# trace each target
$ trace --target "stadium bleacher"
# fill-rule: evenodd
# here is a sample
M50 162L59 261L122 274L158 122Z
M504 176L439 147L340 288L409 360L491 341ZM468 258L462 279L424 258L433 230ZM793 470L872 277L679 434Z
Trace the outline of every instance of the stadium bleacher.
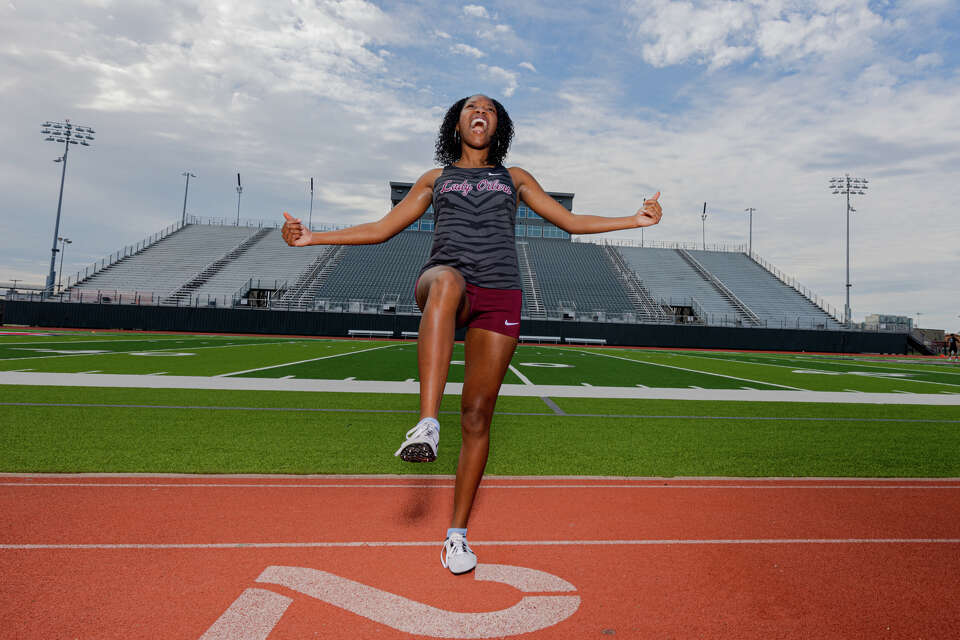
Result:
M540 296L549 316L551 311L569 315L572 311L575 315L620 314L634 313L635 309L626 292L607 262L601 246L588 243L574 243L560 239L528 240L527 248L531 267L536 274Z
M242 306L250 288L268 292L266 303L279 308L378 313L418 313L413 294L415 279L430 252L432 233L408 230L379 245L289 248L276 228L227 226L220 224L189 224L154 243L119 260L71 286L66 293L69 299L109 296L132 302L134 292L155 304ZM615 247L562 239L526 238L518 245L524 290L524 317L597 321L674 323L671 308L688 310L696 322L709 325L839 329L839 322L805 296L743 253L621 246Z

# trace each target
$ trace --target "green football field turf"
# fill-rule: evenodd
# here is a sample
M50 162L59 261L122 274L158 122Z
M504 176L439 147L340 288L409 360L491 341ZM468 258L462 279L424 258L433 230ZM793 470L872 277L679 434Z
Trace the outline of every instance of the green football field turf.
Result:
M444 398L440 460L427 466L402 463L391 455L416 417L416 395L2 385L0 389L0 472L453 473L459 444L458 396ZM960 475L960 406L682 400L652 400L557 397L552 406L540 399L504 396L498 401L488 473L512 475L759 476L951 477ZM548 385L780 390L789 389L952 395L960 392L960 367L940 360L917 358L588 348L521 345L505 383ZM416 348L413 342L340 341L297 338L67 332L32 337L0 334L0 371L95 372L123 374L378 380L416 380ZM462 381L463 345L456 345L449 380Z

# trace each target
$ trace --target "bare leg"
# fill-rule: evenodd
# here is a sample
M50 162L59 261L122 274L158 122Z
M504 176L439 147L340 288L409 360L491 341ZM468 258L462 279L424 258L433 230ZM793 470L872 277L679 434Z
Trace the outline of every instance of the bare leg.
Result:
M420 418L438 417L441 399L447 378L454 340L454 334L458 319L463 319L470 312L465 292L466 284L460 273L451 267L437 266L426 270L418 281L415 294L418 305L423 313L419 329L418 344L418 365L420 381Z
M489 433L493 414L500 387L517 343L516 339L502 334L482 329L469 329L466 336L465 377L461 403L462 442L456 478L453 514L451 528L466 528L476 493L483 475L489 451Z

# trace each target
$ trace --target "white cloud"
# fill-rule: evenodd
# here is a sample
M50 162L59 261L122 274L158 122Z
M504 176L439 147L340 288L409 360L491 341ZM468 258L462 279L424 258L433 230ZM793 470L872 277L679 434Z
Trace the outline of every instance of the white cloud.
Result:
M443 32L445 31L436 30L434 33L435 36L440 38L443 39L452 39L452 37L449 33Z
M512 96L518 87L518 73L509 71L498 66L490 66L482 64L478 66L482 76L502 87L503 95L508 98Z
M462 9L463 13L468 16L480 18L488 18L490 17L485 7L480 5L465 5Z
M451 46L451 51L458 54L471 56L477 58L481 58L487 56L484 52L474 47L461 43Z
M867 0L838 0L834 1L800 0L793 2L758 2L743 0L686 0L674 2L669 0L635 0L627 9L633 19L635 37L641 45L643 58L651 65L660 67L692 62L705 64L714 69L744 60L754 54L764 58L788 63L809 56L825 56L841 52L859 56L868 54L873 45L875 35L888 26L882 17L871 11Z
M535 73L537 72L537 70L535 66L531 63L527 61L525 61L518 64L519 67L524 68Z

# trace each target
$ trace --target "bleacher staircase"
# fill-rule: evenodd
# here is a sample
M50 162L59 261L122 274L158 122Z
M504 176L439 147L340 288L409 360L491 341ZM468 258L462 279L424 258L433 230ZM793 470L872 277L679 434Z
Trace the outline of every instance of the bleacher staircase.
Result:
M665 322L670 320L672 316L662 305L658 304L636 276L635 272L628 267L619 252L612 245L603 245L604 253L624 287L629 298L644 321L649 322Z
M516 242L518 262L520 272L523 294L524 305L526 306L528 316L533 319L542 319L546 318L546 312L542 300L535 274L531 267L526 242Z
M697 273L711 284L719 293L724 298L733 306L742 320L753 326L762 326L763 323L756 313L752 310L744 303L728 288L716 277L702 266L686 249L679 248L675 250Z
M166 304L179 304L184 301L189 302L194 291L199 288L208 281L226 265L249 250L271 232L271 228L261 228L223 256L205 267L194 277L180 286L162 301Z
M313 307L318 293L329 275L339 263L346 251L346 245L329 245L314 261L307 270L301 273L294 285L287 290L277 303L279 307L301 310L306 310Z

